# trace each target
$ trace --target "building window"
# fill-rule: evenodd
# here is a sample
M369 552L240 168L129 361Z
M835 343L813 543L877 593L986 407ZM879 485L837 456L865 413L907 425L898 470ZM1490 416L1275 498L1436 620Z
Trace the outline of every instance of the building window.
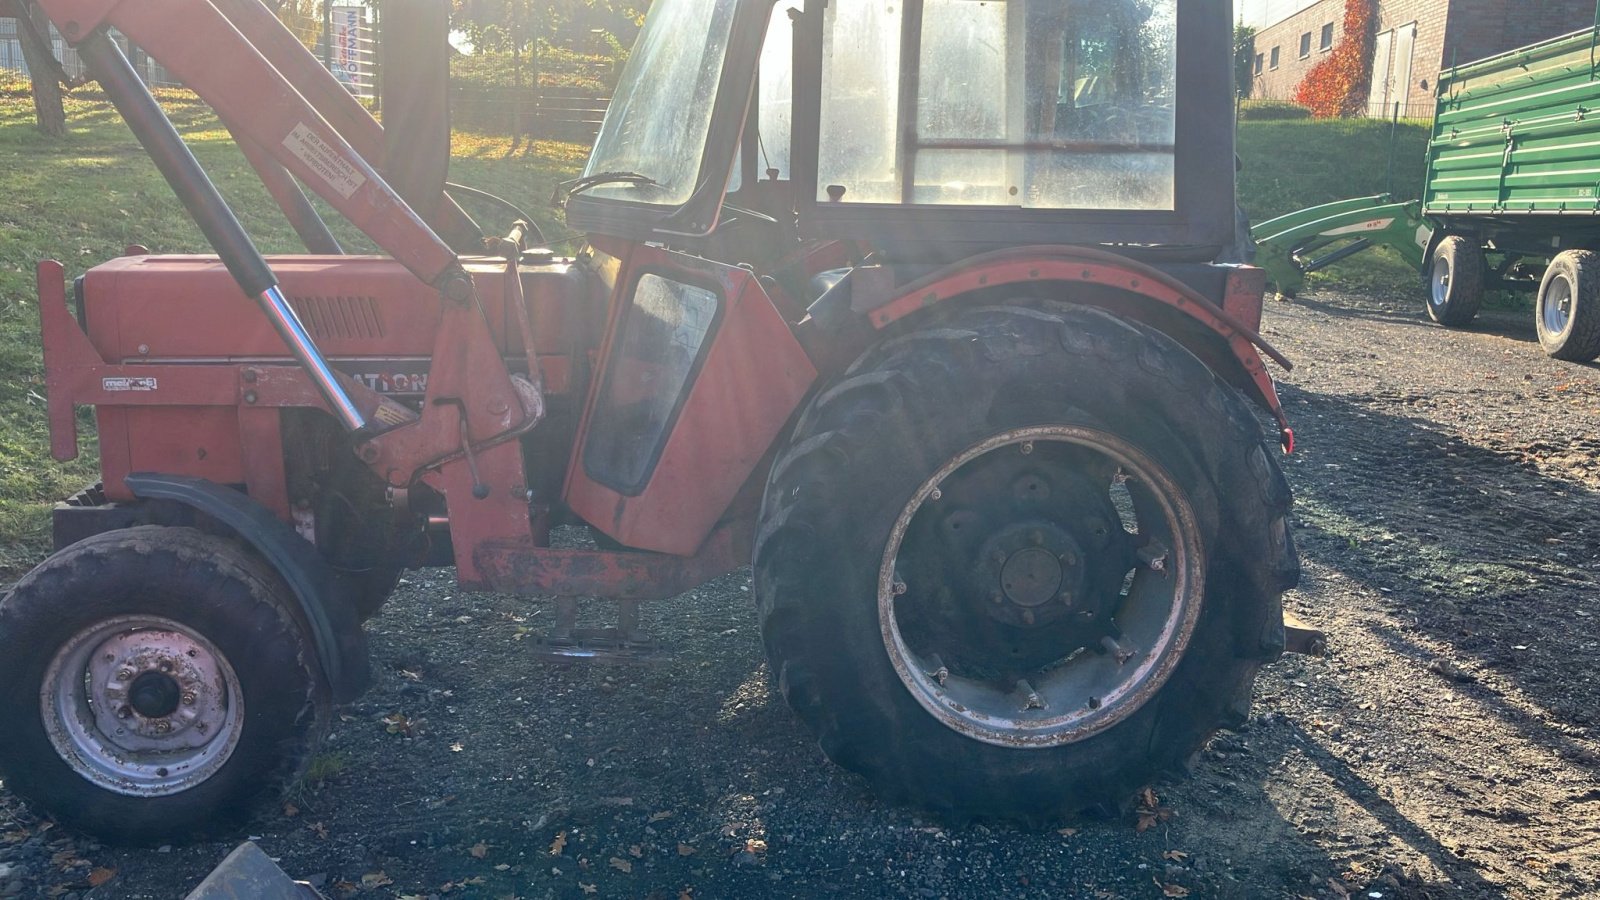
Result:
M1270 52L1270 70L1276 70L1279 68L1280 56L1280 47L1274 46Z
M1330 22L1324 25L1321 30L1320 43L1320 50L1324 51L1328 51L1332 49L1334 38L1334 24Z
M1262 74L1264 67L1264 54L1258 53L1254 55L1254 74L1258 76Z
M1308 32L1302 35L1300 39L1300 47L1299 58L1304 59L1310 57L1312 42L1312 34Z

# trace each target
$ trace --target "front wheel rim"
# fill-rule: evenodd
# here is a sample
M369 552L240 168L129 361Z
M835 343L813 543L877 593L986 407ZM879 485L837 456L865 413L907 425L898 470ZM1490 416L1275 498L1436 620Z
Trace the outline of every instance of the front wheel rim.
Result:
M158 616L132 615L103 620L78 632L58 649L46 670L39 697L46 734L58 755L76 775L115 794L138 797L169 796L197 786L212 777L231 757L244 727L243 700L237 676L225 656L205 636L173 620Z
M1076 426L1040 426L1007 431L975 445L949 461L918 489L892 528L879 571L878 608L882 639L892 666L915 701L944 725L971 738L997 746L1039 748L1078 742L1113 726L1144 706L1168 680L1187 648L1199 619L1204 591L1204 553L1194 510L1172 476L1149 456L1114 434ZM1068 624L1049 624L1040 634L1066 636L1060 644L1024 663L1028 670L1013 669L1002 659L995 665L958 663L946 657L967 655L963 636L945 640L907 637L925 626L922 610L945 600L951 591L919 577L916 561L927 554L907 545L907 535L933 533L917 516L947 502L964 466L997 454L1046 458L1052 453L1080 460L1098 456L1099 461L1068 478L1062 496L1084 497L1081 487L1102 477L1118 511L1112 514L1110 543L1129 542L1135 549L1103 567L1069 528L1056 537L1050 518L1073 522L1073 513L1054 507L1023 539L1029 545L1007 552L1005 532L982 543L1000 577L993 593L955 601L970 621L973 606L1000 622L995 631L1028 633L1050 612ZM1086 579L1079 570L1095 565L1115 574L1120 560L1134 562L1118 593L1106 594L1106 578ZM1105 536L1101 526L1090 526L1089 542ZM1127 508L1132 508L1138 529L1128 524ZM947 521L961 521L959 509ZM1052 565L1041 550L1060 561ZM1014 611L1024 618L1009 622Z
M1434 260L1430 281L1431 287L1431 299L1434 307L1442 307L1447 304L1451 279L1450 263L1448 259L1440 257Z
M1573 301L1575 294L1570 281L1565 275L1556 275L1551 280L1541 300L1540 313L1543 326L1546 333L1552 336L1559 336L1565 333L1571 321Z

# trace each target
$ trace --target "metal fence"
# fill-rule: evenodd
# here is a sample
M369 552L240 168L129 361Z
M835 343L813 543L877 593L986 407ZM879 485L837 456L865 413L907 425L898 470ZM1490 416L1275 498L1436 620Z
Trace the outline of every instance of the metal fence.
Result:
M315 36L307 46L353 94L361 98L374 101L378 99L379 61L377 50L377 21L365 6L331 6L325 19L287 22L297 34ZM183 87L163 66L113 31L114 36L146 83L152 87ZM27 76L29 72L22 52L18 22L14 19L0 19L0 69L8 69ZM50 32L52 51L69 77L83 77L85 64L52 26Z
M495 134L528 135L535 137L588 143L595 139L611 99L606 93L574 88L544 87L540 89L493 88L459 85L452 90L452 123L458 128Z

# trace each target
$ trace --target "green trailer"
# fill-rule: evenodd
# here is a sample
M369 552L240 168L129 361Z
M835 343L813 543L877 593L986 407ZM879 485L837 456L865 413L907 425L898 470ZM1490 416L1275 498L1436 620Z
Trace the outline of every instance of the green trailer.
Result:
M1284 295L1291 296L1302 286L1305 274L1379 244L1394 248L1423 275L1429 317L1445 326L1463 326L1475 317L1486 289L1526 290L1536 296L1536 329L1541 346L1554 358L1587 362L1600 356L1600 30L1599 26L1446 70L1438 78L1437 113L1429 146L1424 190L1421 200L1396 203L1384 196L1349 200L1303 210L1261 224L1251 230L1259 246L1258 262Z

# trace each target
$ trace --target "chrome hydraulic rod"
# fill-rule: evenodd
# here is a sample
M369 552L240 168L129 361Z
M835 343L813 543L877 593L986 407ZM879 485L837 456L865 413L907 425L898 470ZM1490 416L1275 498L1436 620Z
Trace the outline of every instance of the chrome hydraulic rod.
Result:
M352 431L368 424L279 289L276 276L119 47L102 29L76 44L77 51L216 252L246 296L255 300L342 424Z

